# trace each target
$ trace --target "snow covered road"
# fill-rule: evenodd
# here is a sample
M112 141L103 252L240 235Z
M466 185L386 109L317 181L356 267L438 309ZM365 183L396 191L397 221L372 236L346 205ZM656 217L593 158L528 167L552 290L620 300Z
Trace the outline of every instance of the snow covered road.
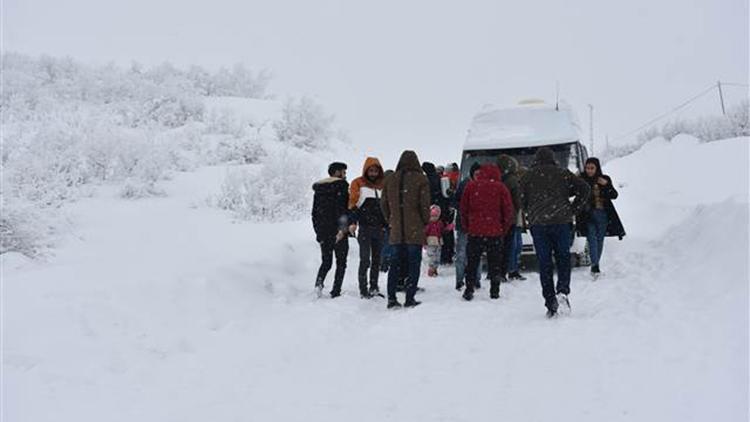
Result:
M344 295L337 299L313 299L312 286L318 255L309 223L257 224L233 222L226 213L201 205L225 170L207 167L198 172L181 174L167 185L168 197L126 202L106 193L72 206L76 231L48 262L30 263L12 255L3 255L3 416L6 421L270 421L420 421L552 421L744 421L748 419L748 358L747 186L695 205L657 237L634 236L620 242L608 238L603 259L604 278L592 283L585 268L574 270L571 297L573 315L555 320L546 320L537 275L502 286L500 301L489 301L486 288L467 304L453 288L452 269L444 269L438 279L423 278L422 307L388 312L382 299L361 300L356 293L357 246L352 242ZM626 227L640 224L628 218L655 204L638 180L643 169L620 167L615 161L613 178L628 181L619 199ZM681 156L685 167L694 163L716 145L694 145ZM747 154L747 139L721 145L731 155ZM675 184L662 189L684 192L690 187Z

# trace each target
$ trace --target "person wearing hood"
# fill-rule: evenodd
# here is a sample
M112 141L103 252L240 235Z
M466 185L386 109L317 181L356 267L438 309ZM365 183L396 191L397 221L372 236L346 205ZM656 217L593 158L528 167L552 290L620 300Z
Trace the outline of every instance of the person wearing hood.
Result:
M486 251L489 270L490 286L490 298L495 299L499 298L499 290L502 276L501 269L503 238L508 232L513 223L514 213L510 192L501 181L500 169L495 164L486 164L481 166L476 176L476 180L470 181L463 192L460 203L461 226L469 234L467 247L468 263L466 271L466 285L463 295L464 299L468 301L473 299L477 270L479 266L482 253Z
M521 232L523 225L523 220L521 198L520 179L518 175L519 162L513 157L506 154L501 154L498 158L498 164L502 172L502 181L510 191L511 196L515 212L515 216L512 227L509 233L505 238L505 244L504 251L506 255L503 259L504 268L503 275L507 274L508 280L526 280L526 278L519 273L520 256L522 251L522 239Z
M324 287L324 281L333 264L333 257L335 253L336 267L333 286L329 296L333 298L340 296L345 273L348 252L349 220L348 210L349 194L349 186L346 180L346 164L339 162L329 164L328 171L329 177L319 181L313 185L314 194L312 212L312 221L317 241L320 245L322 261L318 271L315 286L318 296L320 296Z
M444 197L442 193L442 188L439 175L436 166L430 162L424 162L422 165L422 170L426 176L429 183L429 191L431 204L440 206L442 210L444 207Z
M570 250L572 235L571 227L574 215L578 214L588 199L590 189L588 184L568 170L558 166L555 160L553 151L546 146L537 150L533 165L521 179L522 207L527 213L537 259L539 264L540 279L548 318L556 316L560 307L566 313L571 312L569 303L571 267ZM554 277L553 253L557 268L558 280L555 286ZM575 196L573 202L569 201L571 196Z
M591 262L591 273L595 278L600 272L600 261L606 236L616 236L621 240L625 235L624 228L612 202L618 197L618 193L608 175L603 174L599 159L592 157L587 159L582 177L585 182L590 186L591 194L583 210L576 218L576 226L578 234L587 237Z
M359 255L360 259L358 276L360 296L367 299L380 295L378 284L380 259L384 237L385 219L381 210L381 200L384 177L384 172L379 160L373 157L367 157L363 166L362 175L352 181L349 193L349 210L353 220L350 231L354 232L359 225L357 237L359 248ZM368 270L369 272L369 290L368 287Z
M454 208L458 210L456 220L456 255L455 259L456 275L456 281L455 286L456 290L461 290L465 284L465 271L467 262L466 247L467 249L468 236L461 224L460 202L463 194L468 183L474 180L476 172L481 168L479 162L474 162L471 166L469 172L469 177L459 183L454 196ZM475 289L480 288L481 270L480 266L477 266L477 273L475 285Z
M408 275L406 289L406 300L404 306L411 307L421 304L415 298L419 281L422 247L425 241L424 227L429 223L431 201L430 192L430 183L421 168L415 151L406 150L401 154L395 173L389 177L384 186L381 204L383 214L390 228L389 239L394 248L389 270L387 287L388 299L388 308L402 307L396 298L397 283L401 275L402 261L408 262Z

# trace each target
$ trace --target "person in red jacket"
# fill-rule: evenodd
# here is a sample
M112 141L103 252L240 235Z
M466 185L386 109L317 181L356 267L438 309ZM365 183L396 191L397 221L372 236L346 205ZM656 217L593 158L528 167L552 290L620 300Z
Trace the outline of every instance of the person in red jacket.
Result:
M467 254L466 285L463 296L467 301L472 300L475 286L477 281L476 276L482 253L486 251L489 269L489 276L491 283L490 296L493 300L499 298L499 288L501 281L501 265L503 242L503 237L509 232L514 220L514 211L510 192L501 181L501 173L499 167L493 164L483 164L476 174L475 179L468 183L461 197L460 206L461 223L468 236Z

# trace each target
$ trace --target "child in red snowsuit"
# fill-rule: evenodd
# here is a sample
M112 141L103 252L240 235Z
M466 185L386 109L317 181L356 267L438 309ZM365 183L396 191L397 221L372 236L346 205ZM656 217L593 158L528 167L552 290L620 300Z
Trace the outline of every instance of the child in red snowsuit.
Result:
M446 225L440 218L441 214L440 206L432 205L430 209L430 221L425 227L425 247L428 259L428 276L435 277L438 275L437 270L440 262L443 233L447 231L453 230L453 224Z

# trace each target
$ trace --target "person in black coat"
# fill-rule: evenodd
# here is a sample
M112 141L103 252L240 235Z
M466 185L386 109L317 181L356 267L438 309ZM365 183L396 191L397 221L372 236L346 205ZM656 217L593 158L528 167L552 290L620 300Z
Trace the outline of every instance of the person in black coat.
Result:
M600 272L600 263L605 236L616 236L621 240L625 235L624 228L612 202L618 197L618 193L608 175L603 174L599 159L592 157L587 159L585 166L585 171L581 178L591 187L591 194L583 210L576 218L576 228L579 235L587 237L591 262L591 273L597 276Z
M441 219L446 225L452 223L456 213L449 207L451 198L444 195L441 182L441 176L436 166L430 162L423 162L422 168L429 181L430 191L431 203L440 207L442 211L441 215ZM443 247L441 250L441 264L451 264L453 261L453 256L455 252L455 238L452 231L446 231L443 237Z
M316 292L320 295L324 286L324 280L332 266L334 252L336 259L336 268L333 286L329 296L333 298L340 296L346 268L346 264L349 247L348 243L350 218L348 213L349 191L349 186L346 180L346 163L334 162L328 168L329 177L319 181L313 185L314 195L312 211L312 221L317 241L320 245L322 262L319 268L315 284Z

